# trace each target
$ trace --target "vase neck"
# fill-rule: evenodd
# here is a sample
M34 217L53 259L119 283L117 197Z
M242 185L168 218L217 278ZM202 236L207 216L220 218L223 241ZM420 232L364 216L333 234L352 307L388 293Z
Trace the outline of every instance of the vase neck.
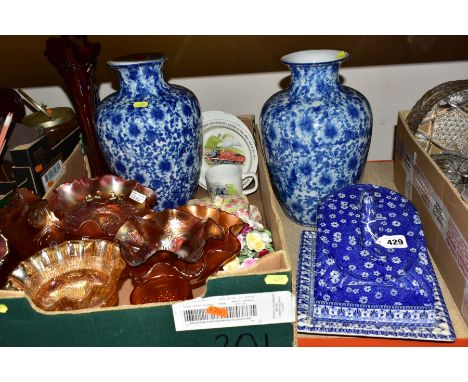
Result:
M114 66L112 67L118 71L120 86L119 94L132 97L139 97L150 94L156 95L169 87L168 83L165 81L162 69L163 65L163 61L160 62L152 62L118 66Z
M332 63L320 64L294 64L288 65L291 72L291 84L289 88L290 95L315 98L323 98L331 95L335 92L340 90L341 86L339 79L339 74L340 62L330 62Z

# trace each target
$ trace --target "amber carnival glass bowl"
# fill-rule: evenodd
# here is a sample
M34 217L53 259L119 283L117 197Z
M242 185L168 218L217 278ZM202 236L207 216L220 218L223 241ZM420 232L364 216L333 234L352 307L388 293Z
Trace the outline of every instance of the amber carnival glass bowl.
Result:
M202 206L184 206L176 208L177 212L172 212L173 216L184 216L188 214L192 216L189 220L207 222L212 220L221 231L221 235L217 233L211 237L207 238L203 246L197 245L198 249L202 248L201 256L197 254L195 262L188 262L184 256L179 256L170 250L155 250L160 247L160 241L156 240L156 236L149 235L150 230L144 230L145 223L142 219L138 225L134 221L127 225L123 225L116 235L116 239L120 242L122 254L128 265L128 270L131 278L138 284L161 275L162 264L175 268L184 279L188 280L194 289L204 285L208 277L215 273L226 263L239 253L241 246L237 236L242 230L245 223L239 218L233 215L215 208ZM156 215L151 213L149 221L154 219Z
M190 299L193 297L192 292L192 287L189 280L183 277L179 271L174 267L165 263L158 263L153 268L155 276L144 281L137 285L131 293L130 300L132 304L137 304L156 303L177 301Z
M80 238L84 237L91 238L112 239L122 224L131 216L142 216L152 211L151 207L156 203L156 194L152 190L141 185L133 180L129 180L113 175L104 175L93 179L81 178L69 183L64 184L57 188L54 193L49 199L49 206L60 221L61 227L73 238Z
M130 266L137 266L143 264L146 260L159 252L170 252L184 261L190 263L195 263L201 258L205 244L209 239L223 239L223 232L213 219L209 218L201 219L189 213L175 209L170 209L157 212L153 212L142 217L132 216L123 224L115 235L115 239L120 242L123 257Z
M38 196L28 189L20 188L14 191L5 206L0 209L0 231L8 242L9 255L0 260L0 289L4 286L8 276L22 261L27 259L39 250L43 248L58 244L68 239L66 234L59 225L59 221L49 207L46 200L43 200Z
M111 306L116 305L117 301L117 282L125 265L120 255L119 245L105 240L77 240L75 241L66 241L59 245L41 250L28 259L22 262L10 275L7 282L6 289L24 291L39 308L50 311L65 310L71 310Z

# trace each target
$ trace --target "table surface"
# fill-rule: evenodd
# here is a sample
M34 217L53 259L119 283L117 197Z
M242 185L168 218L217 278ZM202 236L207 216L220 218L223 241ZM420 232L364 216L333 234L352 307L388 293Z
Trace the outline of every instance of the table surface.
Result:
M329 336L298 333L298 346L419 346L444 345L443 343L423 341L405 340L351 337ZM457 340L453 345L468 346L468 327L465 322L436 266L433 261L435 271L455 330ZM362 183L370 183L384 186L391 189L396 190L396 186L393 182L393 161L386 161L384 162L367 162L361 182ZM297 270L300 236L305 227L296 224L289 220L280 208L278 208L286 240L285 246L291 260L292 269Z

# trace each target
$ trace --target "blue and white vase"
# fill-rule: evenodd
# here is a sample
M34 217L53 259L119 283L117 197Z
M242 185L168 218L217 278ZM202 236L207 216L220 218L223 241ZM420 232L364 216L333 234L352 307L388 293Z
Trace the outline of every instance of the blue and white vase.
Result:
M348 58L348 53L332 50L312 50L292 53L282 57L282 62L288 66L291 72L291 84L289 88L273 95L263 106L260 118L261 132L265 157L275 193L286 215L297 224L312 226L316 224L316 208L319 201L328 194L347 185L358 182L362 174L370 143L372 124L372 116L369 104L365 97L355 90L340 84L339 77L340 64Z
M97 129L101 147L106 161L113 172L127 179L133 179L155 191L157 196L156 210L162 210L183 205L194 196L197 188L201 165L202 135L199 104L194 94L189 90L180 86L168 84L164 79L162 69L165 58L158 54L139 54L123 57L107 63L118 72L120 83L120 90L110 95L102 101L97 110Z

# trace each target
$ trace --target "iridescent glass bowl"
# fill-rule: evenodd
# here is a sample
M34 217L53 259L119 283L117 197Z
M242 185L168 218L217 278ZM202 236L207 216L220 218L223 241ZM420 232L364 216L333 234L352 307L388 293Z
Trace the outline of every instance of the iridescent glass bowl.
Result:
M138 304L155 303L177 301L190 299L193 297L192 292L192 287L189 280L183 277L177 269L165 263L158 263L155 268L155 276L137 285L131 294L130 298L131 304Z
M8 242L10 255L4 259L3 265L0 269L0 289L5 283L8 275L24 260L31 256L40 249L63 242L67 239L67 235L61 228L58 220L55 215L50 209L46 201L41 199L31 191L26 189L17 189L11 196L8 202L4 207L0 209L0 230Z
M218 271L222 266L237 256L241 249L241 245L237 237L241 233L246 223L240 218L234 215L216 208L201 206L180 206L178 209L189 213L199 218L204 219L209 217L215 221L223 231L224 235L223 240L209 240L204 249L204 254L202 258L203 264L201 271L194 274L192 269L190 269L186 266L180 265L180 272L190 278L193 288L197 288L205 284L207 278Z
M162 263L174 267L184 278L190 282L193 288L197 288L203 285L208 277L219 270L222 266L238 254L241 248L237 235L242 231L245 223L239 218L233 215L215 208L200 206L182 206L165 215L183 216L190 215L189 221L195 221L199 220L205 223L212 220L222 233L206 239L203 246L198 241L196 256L190 255L197 259L194 263L186 261L188 256L179 256L170 250L164 249L156 250L161 247L160 242L157 238L162 236L150 235L151 231L144 226L149 225L148 220L155 224L154 218L158 213L149 214L148 218L132 219L124 224L116 235L116 239L120 241L122 254L128 265L128 270L131 278L138 284L160 275ZM202 248L201 255L197 252Z
M80 240L78 241L67 241L59 245L43 249L30 258L22 262L10 275L7 282L7 289L24 291L39 308L49 311L68 310L113 306L117 303L117 282L126 263L121 258L118 245L112 242L103 240Z
M120 242L122 250L122 256L130 266L137 266L143 264L149 258L161 252L169 252L188 263L195 263L201 258L205 244L208 239L223 239L223 233L219 226L211 218L201 219L196 217L189 213L175 209L162 210L164 211L153 212L142 217L134 216L129 217L116 234L114 238Z
M91 238L112 239L122 224L131 216L142 216L152 212L151 208L156 202L156 195L152 190L141 185L134 181L129 181L115 175L105 175L93 179L81 178L69 183L64 184L57 188L49 200L49 204L52 210L60 220L61 227L74 238L80 238L84 237Z

